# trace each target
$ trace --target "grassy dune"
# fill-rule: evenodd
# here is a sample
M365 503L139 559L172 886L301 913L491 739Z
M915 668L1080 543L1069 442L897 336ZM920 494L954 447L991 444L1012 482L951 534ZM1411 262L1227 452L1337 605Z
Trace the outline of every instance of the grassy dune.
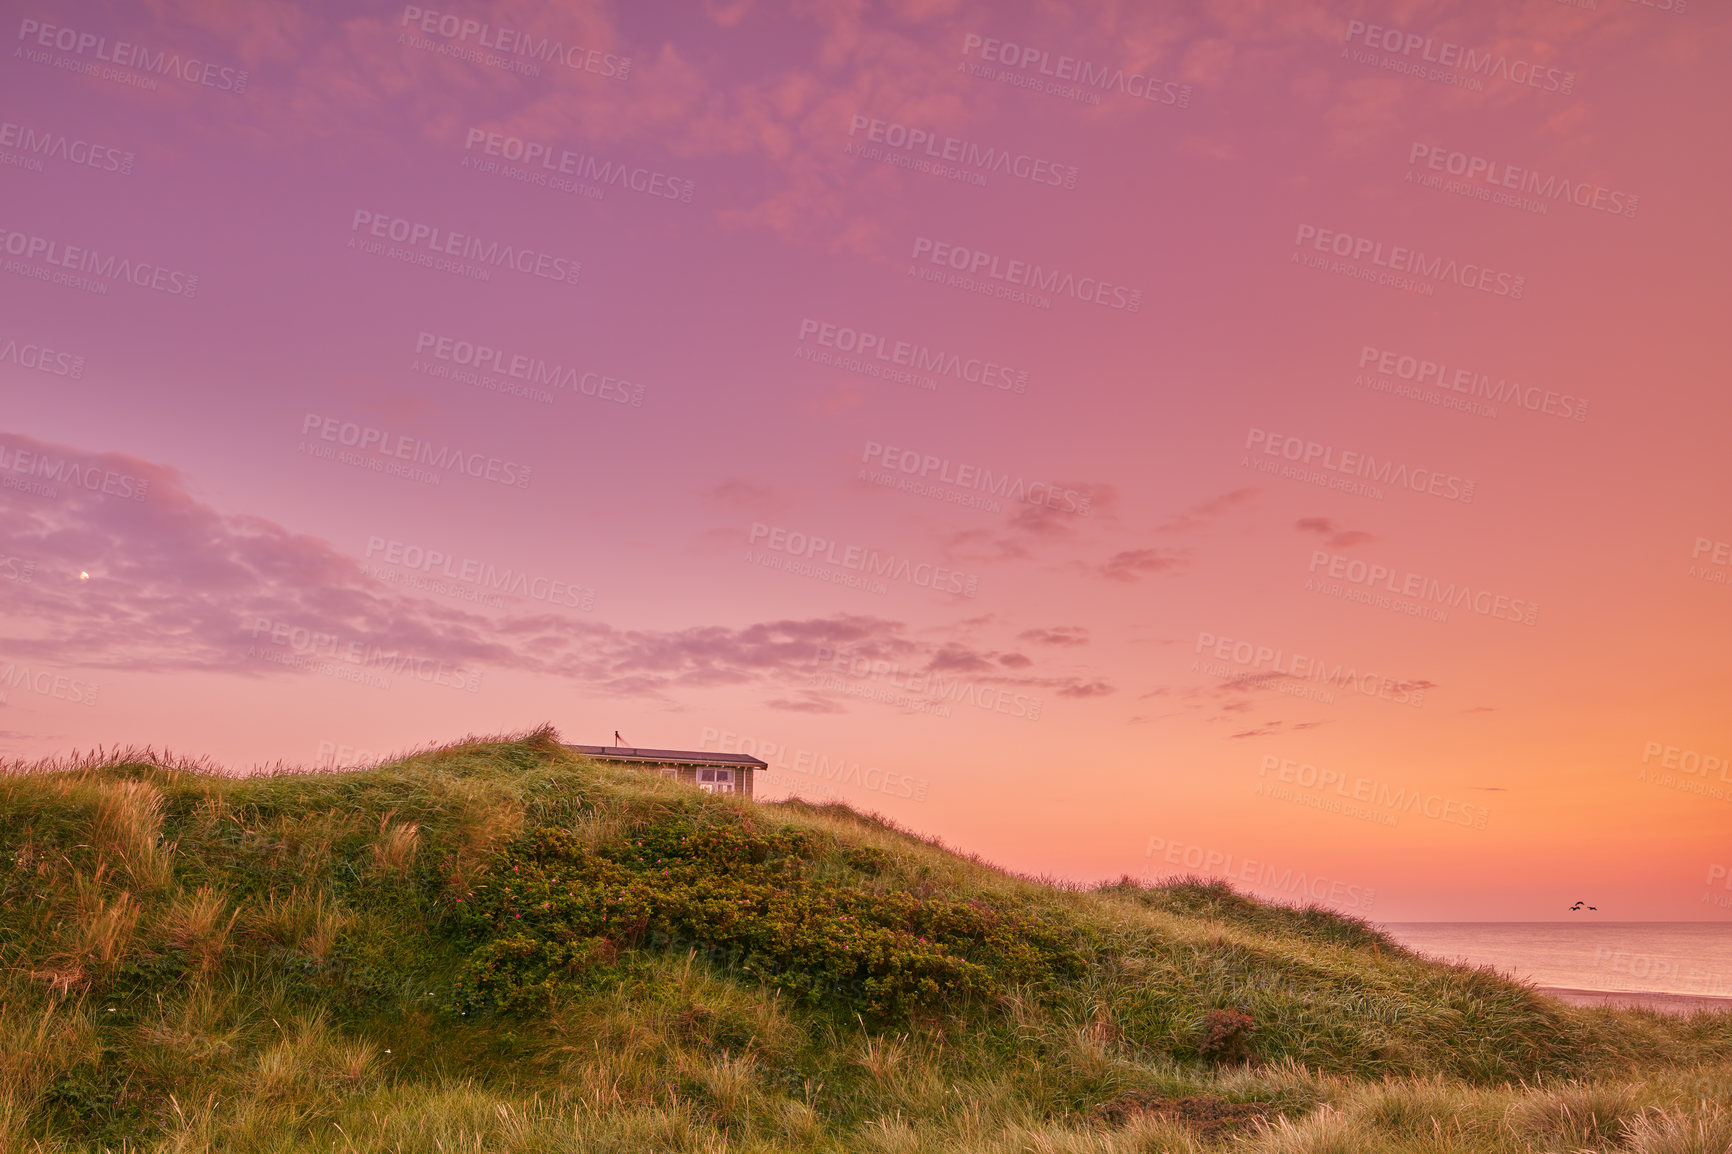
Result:
M1725 1152L1732 1148L1732 1014L1682 1018L1564 1006L1488 972L1422 961L1362 923L1327 912L1270 906L1203 882L1072 889L1012 875L840 806L754 804L583 761L546 731L425 751L365 771L238 776L137 752L0 773L0 1151L707 1151L1058 1152L1391 1150Z

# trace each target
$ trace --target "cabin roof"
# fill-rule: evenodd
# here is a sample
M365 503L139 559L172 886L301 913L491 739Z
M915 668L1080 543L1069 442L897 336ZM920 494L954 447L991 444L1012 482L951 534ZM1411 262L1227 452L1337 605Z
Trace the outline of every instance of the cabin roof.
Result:
M690 766L768 769L768 763L749 755L715 752L654 749L566 744L566 748L597 760Z

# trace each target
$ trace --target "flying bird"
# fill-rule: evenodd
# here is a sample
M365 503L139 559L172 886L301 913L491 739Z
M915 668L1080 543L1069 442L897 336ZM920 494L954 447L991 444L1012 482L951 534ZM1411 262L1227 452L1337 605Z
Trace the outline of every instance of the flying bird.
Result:
M1582 901L1579 900L1568 909L1573 912L1585 909L1590 911L1597 910L1596 906L1587 905Z

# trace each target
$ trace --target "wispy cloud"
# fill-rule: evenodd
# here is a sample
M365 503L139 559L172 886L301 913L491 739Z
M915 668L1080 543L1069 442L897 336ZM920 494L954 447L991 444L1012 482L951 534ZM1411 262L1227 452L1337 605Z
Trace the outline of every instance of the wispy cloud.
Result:
M1303 532L1313 533L1323 536L1325 544L1333 548L1349 548L1357 545L1371 543L1378 540L1376 535L1368 531L1344 529L1336 525L1331 519L1323 517L1306 517L1296 522L1296 527Z
M664 629L632 629L551 612L475 612L407 594L377 579L322 538L294 533L264 518L226 514L191 496L176 471L126 454L86 452L17 435L0 437L6 454L29 453L63 475L131 478L148 486L142 501L107 495L78 483L60 483L53 495L0 489L0 537L36 562L35 580L0 585L6 619L0 654L117 671L224 671L251 676L292 676L283 666L249 658L248 648L267 645L278 625L302 638L313 635L464 665L527 671L574 679L600 691L665 698L676 691L743 685L790 686L817 670L819 651L844 652L928 672L965 673L994 684L1049 688L1063 696L1088 697L1111 691L1102 681L1076 676L1040 676L1027 654L957 639L985 622L949 628L949 635L916 640L902 621L860 614ZM841 706L821 692L804 690L771 698L770 708L809 713L840 712Z

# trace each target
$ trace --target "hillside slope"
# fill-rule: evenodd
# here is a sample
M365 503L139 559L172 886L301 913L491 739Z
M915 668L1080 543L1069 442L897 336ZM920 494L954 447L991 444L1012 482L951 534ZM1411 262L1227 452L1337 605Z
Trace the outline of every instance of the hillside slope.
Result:
M347 1151L1178 1150L1230 1140L1269 1150L1717 1150L1732 1146L1732 1015L1680 1018L1566 1007L1488 972L1427 962L1351 918L1257 903L1217 883L1064 889L1013 876L840 806L756 804L581 760L546 729L516 738L465 742L360 771L234 777L137 753L0 774L0 1150Z

